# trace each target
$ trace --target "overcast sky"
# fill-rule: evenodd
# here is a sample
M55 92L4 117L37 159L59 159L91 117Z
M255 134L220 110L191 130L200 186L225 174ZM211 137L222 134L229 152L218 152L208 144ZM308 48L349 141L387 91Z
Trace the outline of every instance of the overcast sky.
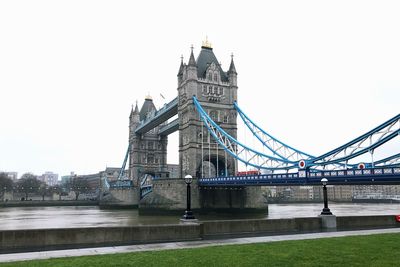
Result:
M0 7L0 170L39 174L50 170L64 176L71 171L80 174L97 173L107 166L120 167L128 144L128 126L131 107L137 99L141 106L147 93L152 95L157 108L177 95L177 74L182 54L186 63L193 43L196 58L206 35L225 71L229 66L230 54L233 53L238 76L238 101L243 110L267 131L289 144L312 154L318 155L345 143L398 114L400 110L400 3L396 1L134 1L53 1L3 1ZM168 161L175 164L178 160L177 133L170 136ZM400 149L400 142L394 141L385 149L398 153Z

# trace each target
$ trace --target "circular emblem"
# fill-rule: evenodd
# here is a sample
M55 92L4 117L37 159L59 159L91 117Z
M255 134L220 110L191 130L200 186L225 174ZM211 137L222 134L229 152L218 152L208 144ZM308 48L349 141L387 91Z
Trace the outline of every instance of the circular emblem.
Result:
M365 169L365 167L366 167L364 163L359 163L358 165L358 169Z
M299 168L303 169L304 167L305 169L306 165L305 159L304 161L303 159L299 161L298 164Z

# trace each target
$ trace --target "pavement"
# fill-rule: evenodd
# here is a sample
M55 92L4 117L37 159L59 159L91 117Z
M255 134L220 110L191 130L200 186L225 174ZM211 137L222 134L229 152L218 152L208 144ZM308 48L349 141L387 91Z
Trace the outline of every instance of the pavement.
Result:
M267 236L254 237L238 238L211 240L161 243L120 246L74 249L30 252L19 253L0 254L0 262L9 262L33 260L70 257L85 256L107 254L124 253L166 250L178 249L195 248L214 246L231 245L257 243L262 243L292 240L300 240L326 238L352 236L379 234L388 233L400 233L400 228L391 228L389 229L380 229L368 230L348 231L326 232L300 234Z

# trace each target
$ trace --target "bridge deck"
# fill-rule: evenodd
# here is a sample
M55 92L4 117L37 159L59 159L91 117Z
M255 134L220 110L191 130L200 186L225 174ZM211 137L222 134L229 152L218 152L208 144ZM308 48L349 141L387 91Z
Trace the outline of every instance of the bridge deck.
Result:
M261 175L239 176L216 177L208 178L200 178L198 182L199 186L213 187L224 186L275 186L298 185L321 185L321 180L323 177L327 178L329 184L340 185L345 185L368 184L374 185L383 184L400 184L400 167L395 167L391 168L383 168L367 169L326 171L312 172L300 171L296 173L280 174L269 174Z
M178 110L178 98L174 99L159 110L150 118L142 122L140 126L135 130L135 133L139 134L143 134L147 132L161 124L177 114Z

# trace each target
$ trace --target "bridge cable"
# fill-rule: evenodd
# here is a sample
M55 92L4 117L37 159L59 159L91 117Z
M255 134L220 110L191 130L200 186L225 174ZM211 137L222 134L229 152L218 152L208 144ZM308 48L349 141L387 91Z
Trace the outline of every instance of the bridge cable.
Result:
M281 159L263 154L242 144L216 124L204 110L198 101L196 97L193 97L194 102L196 109L200 114L203 121L208 131L213 137L216 141L220 143L229 154L239 160L243 163L257 168L259 167L263 169L276 170L282 170L298 168L296 162ZM253 163L256 157L262 157L263 163L259 166ZM246 153L251 154L251 158L246 160L242 158ZM237 161L235 161L235 165L237 165ZM241 147L239 152L238 147Z
M201 134L201 169L202 167L201 174L201 178L204 178L204 122L200 119L202 123ZM199 116L200 118L200 115Z
M211 133L208 133L208 148L209 152L208 150L209 162L209 176L207 177L211 177Z

